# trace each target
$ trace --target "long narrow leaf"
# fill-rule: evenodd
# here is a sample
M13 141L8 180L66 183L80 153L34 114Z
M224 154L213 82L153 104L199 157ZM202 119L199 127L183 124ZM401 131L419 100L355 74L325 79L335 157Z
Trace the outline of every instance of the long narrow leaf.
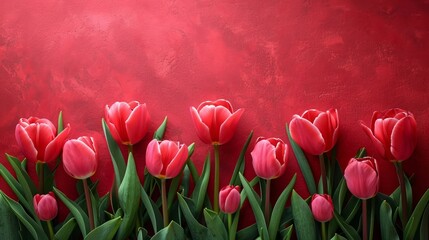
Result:
M185 218L193 239L206 239L204 240L212 239L211 235L209 233L208 229L197 221L193 215L182 195L178 194L177 194L179 202L180 208Z
M152 237L151 240L186 240L184 230L180 225L173 221L171 221L169 225L161 230Z
M19 232L20 230L18 221L14 213L9 207L5 201L3 197L0 196L0 232L2 236L3 239L18 239L19 237Z
M389 204L385 201L383 201L380 206L380 226L382 239L386 239L393 240L397 239L399 240L399 237L396 231L392 217L392 210Z
M347 223L336 211L334 211L334 215L335 219L336 220L340 227L346 235L348 239L352 239L357 240L361 239L359 235L354 228Z
M235 167L230 181L230 185L238 185L242 182L239 181L238 174L239 172L243 173L244 166L245 162L245 155L247 151L249 145L253 135L253 131L251 131L241 151Z
M76 225L76 221L74 217L71 218L61 226L61 227L55 234L55 239L69 239L71 234L73 231Z
M300 195L293 190L291 200L292 212L294 219L294 224L298 238L299 239L309 240L313 239L318 239L317 236L316 227L312 213L306 201L302 199Z
M204 164L202 173L196 184L195 188L192 194L192 198L194 202L196 205L196 212L197 218L200 213L202 209L207 192L207 189L210 177L210 158L208 155L207 157Z
M167 116L166 116L161 124L155 132L153 136L153 138L159 140L157 141L161 141L163 138L166 130L167 122L167 118L168 120Z
M413 221L409 221L406 226L405 228L404 235L404 239L413 239L420 223L421 218L429 201L429 189L426 190L426 191L420 199L415 208L411 216L410 215L410 220L413 219Z
M102 125L107 144L108 144L109 153L110 153L114 169L115 175L115 183L119 186L124 176L126 167L125 161L121 151L118 145L112 136L105 120L103 118L102 120Z
M204 217L206 224L207 227L211 233L212 237L213 235L215 239L220 239L227 240L228 238L227 230L226 230L225 226L217 213L211 210L206 208L205 210L204 208Z
M113 239L118 229L121 224L122 219L119 217L117 217L106 222L94 229L83 239L86 240L109 240Z
M162 221L162 216L159 210L144 190L145 189L141 188L141 196L142 202L145 207L147 213L151 222L155 233L159 231L162 227L163 222Z

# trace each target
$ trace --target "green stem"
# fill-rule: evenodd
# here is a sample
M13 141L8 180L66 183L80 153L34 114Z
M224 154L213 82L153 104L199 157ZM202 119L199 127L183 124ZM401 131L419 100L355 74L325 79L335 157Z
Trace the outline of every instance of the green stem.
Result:
M375 199L373 198L369 201L371 201L371 209L370 222L369 239L371 240L373 239L374 231L374 226L375 210Z
M319 155L320 164L321 174L323 186L323 192L321 193L326 193L326 194L328 193L327 184L326 170L325 166L324 155L322 154Z
M265 196L265 206L264 210L265 220L268 226L269 223L270 217L270 201L271 183L271 179L267 179L266 181Z
M368 238L368 234L367 217L367 201L368 200L364 199L362 201L362 229L363 231L362 236L363 240L367 240Z
M166 186L166 179L161 179L162 195L162 207L163 217L164 227L167 227L169 223L168 208Z
M326 230L326 226L325 222L321 222L322 236L322 240L326 240L327 239Z
M47 221L47 223L49 234L49 238L52 240L56 239L54 237L54 232L53 228L52 223L51 221Z
M232 214L230 213L228 213L228 233L230 237L231 240L231 234L230 234L232 223Z
M134 145L130 144L128 146L128 153L132 153L133 151L133 146Z
M402 216L402 225L404 229L408 221L408 207L406 193L406 188L405 184L403 167L401 162L396 162L395 165L398 178L400 184L401 196Z
M219 145L217 144L213 144L214 148L215 164L215 174L214 185L213 204L213 209L217 214L219 211L219 170Z
M90 230L93 230L94 228L94 218L92 206L91 202L91 198L88 185L87 183L87 179L83 179L82 181L83 181L84 190L86 202L88 212L88 216L90 223Z
M39 188L39 192L40 194L44 194L45 193L44 190L44 164L46 163L42 162L41 161L40 166L38 173L38 178L39 184L38 182Z

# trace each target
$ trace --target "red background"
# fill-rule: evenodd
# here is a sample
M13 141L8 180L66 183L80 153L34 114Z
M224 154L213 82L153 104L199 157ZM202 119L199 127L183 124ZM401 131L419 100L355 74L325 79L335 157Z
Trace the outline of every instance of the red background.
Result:
M286 141L285 126L294 114L299 114L310 108L325 110L332 107L338 108L340 121L340 138L338 144L338 158L342 168L361 146L366 146L370 155L378 157L359 124L359 119L369 124L373 111L398 107L414 112L418 125L418 145L412 157L403 164L406 172L415 175L413 184L417 198L429 187L427 178L429 143L428 79L429 73L429 1L281 1L239 0L84 1L80 0L66 1L49 0L36 2L17 0L0 2L0 117L0 151L22 157L14 139L14 129L20 117L38 116L51 119L55 124L59 111L63 111L64 121L72 126L71 139L85 134L94 136L98 142L100 154L100 166L94 178L100 179L100 191L107 192L111 184L113 171L102 133L101 122L105 105L118 101L136 100L147 103L151 118L150 131L143 142L135 147L138 168L143 172L145 147L152 134L166 115L169 119L166 138L187 143L196 142L196 150L193 159L199 168L211 147L204 144L197 138L189 112L189 106L198 106L201 101L223 98L230 100L234 108L246 108L232 142L221 147L222 185L227 183L241 148L251 130L255 131L254 138L247 155L247 176L252 178L250 151L257 136L278 137ZM389 193L398 185L393 164L379 160L382 192ZM299 172L295 159L290 159L286 174L273 183L278 192L285 186L294 172ZM72 180L62 173L56 181L61 190L75 194ZM302 195L307 194L303 179L299 177L296 187ZM309 159L317 176L318 160ZM1 179L2 190L9 191ZM3 156L0 162L9 166Z

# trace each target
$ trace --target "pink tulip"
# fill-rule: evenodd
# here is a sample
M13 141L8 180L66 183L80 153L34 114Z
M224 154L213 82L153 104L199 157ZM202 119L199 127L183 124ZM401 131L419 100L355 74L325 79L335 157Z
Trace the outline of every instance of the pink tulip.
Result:
M214 101L206 101L200 104L196 110L193 106L190 108L191 116L198 136L204 143L209 144L216 144L221 145L226 143L231 140L236 129L240 118L245 109L238 109L235 113L229 101L222 99Z
M33 204L36 214L40 220L45 221L49 221L53 219L57 216L58 210L58 205L54 195L52 191L47 194L36 194L33 198Z
M329 221L333 218L334 214L334 206L331 198L330 195L326 194L315 194L312 196L311 203L311 207L312 213L315 219L316 220L320 222L325 222Z
M325 112L313 109L311 109L304 112L302 116L294 115L290 123L290 133L292 138L304 151L314 155L320 155L331 150L337 142L338 136L338 130L339 122L337 109L330 109Z
M362 126L365 132L371 139L377 150L381 156L388 160L399 162L408 159L415 149L417 142L417 138L416 121L412 113L403 110L398 108L394 108L383 112L374 112L371 122L371 126L370 128L361 123Z
M128 103L124 102L116 102L110 107L106 104L105 110L105 114L106 122L113 137L117 142L126 145L133 145L142 140L146 133L148 128L149 122L149 114L145 104L141 104L137 101L133 101Z
M369 157L365 157L363 158L352 158L349 162L345 170L344 175L348 188L352 194L358 198L363 199L368 199L373 197L377 194L379 187L379 176L377 164L376 159Z
M240 186L235 186L229 185L222 188L219 193L219 205L221 210L226 213L229 214L236 212L240 205Z
M188 149L186 145L176 142L168 140L158 141L154 139L147 145L146 158L146 166L150 174L158 178L163 179L168 179L176 177L181 171L187 159L188 155Z
M27 119L21 118L16 126L15 133L16 140L24 155L29 161L34 162L40 161L43 162L50 162L55 160L59 156L65 141L69 134L70 130L69 124L62 132L57 135L57 131L52 122L44 118L31 117Z
M76 179L85 179L91 176L95 173L98 164L97 153L93 138L84 136L77 139L69 140L65 143L63 151L63 163L65 171L72 177Z
M253 167L256 174L258 176L265 179L272 179L276 178L280 176L284 173L289 157L289 152L288 145L284 143L281 139L275 138L265 138L259 137L253 150L251 153Z

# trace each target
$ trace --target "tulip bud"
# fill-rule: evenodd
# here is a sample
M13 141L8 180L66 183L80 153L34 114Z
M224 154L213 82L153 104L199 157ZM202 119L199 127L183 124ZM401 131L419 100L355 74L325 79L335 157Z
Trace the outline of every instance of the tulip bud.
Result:
M154 139L147 145L146 156L146 166L150 174L158 178L163 179L168 179L176 177L181 171L187 159L188 155L188 149L186 145L178 142L167 140L159 141Z
M85 179L91 176L95 173L98 164L97 153L93 138L84 136L77 139L69 140L65 143L63 151L63 163L65 171L72 177L76 179Z
M345 170L344 175L348 188L352 194L358 198L363 199L368 199L373 197L377 194L379 187L379 176L377 164L376 159L369 157L365 157L363 158L352 158L349 162Z
M313 109L311 109L304 112L302 116L294 115L290 123L290 133L292 138L304 151L314 155L321 155L322 153L330 151L336 143L338 138L338 132L339 122L337 109L331 109L325 112Z
M375 146L379 154L387 160L398 162L408 159L415 149L417 142L417 127L416 121L412 113L406 111L398 108L394 108L383 112L374 112L371 122L371 126L370 128L361 123L362 126L365 132L370 138Z
M329 221L333 218L334 214L334 206L331 198L330 195L326 194L315 194L312 196L311 203L311 207L312 213L315 219L316 220L320 222L325 222Z
M26 158L30 161L34 163L38 161L45 162L52 162L59 156L65 141L70 131L70 126L68 125L62 132L57 135L57 131L52 122L44 118L31 117L27 119L21 118L15 129L15 135L17 142Z
M45 221L49 221L53 219L57 216L58 211L58 207L57 202L52 191L47 194L36 194L33 198L33 204L36 214L40 220Z
M132 145L142 140L146 133L148 128L149 120L149 114L145 104L141 104L137 101L133 101L128 103L124 102L116 102L110 107L106 104L105 110L105 114L106 122L108 126L113 138L119 143L126 145Z
M251 153L252 159L252 164L256 175L262 178L267 179L274 179L280 176L284 173L289 156L289 152L288 145L284 143L281 139L275 138L263 138L258 138L253 150Z
M240 205L240 187L238 186L233 186L229 185L222 188L219 193L219 205L221 210L226 213L229 214L236 212Z
M200 104L197 109L193 107L190 108L191 116L198 136L204 143L209 144L216 144L221 145L226 143L231 140L233 136L244 109L239 109L234 112L232 106L229 101L223 99L219 99L215 101L206 101Z

